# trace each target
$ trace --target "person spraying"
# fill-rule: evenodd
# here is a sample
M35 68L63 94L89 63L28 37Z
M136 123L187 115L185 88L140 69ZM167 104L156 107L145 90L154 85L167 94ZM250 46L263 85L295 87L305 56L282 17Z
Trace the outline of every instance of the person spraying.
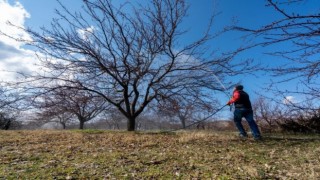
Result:
M247 138L248 136L241 122L243 117L245 118L248 123L251 130L253 136L255 140L261 140L261 134L257 125L253 117L253 112L252 107L249 96L244 90L243 92L243 87L242 85L238 85L234 87L233 96L227 103L227 105L229 105L234 104L235 108L234 113L234 122L236 126L240 133L240 137L243 138Z

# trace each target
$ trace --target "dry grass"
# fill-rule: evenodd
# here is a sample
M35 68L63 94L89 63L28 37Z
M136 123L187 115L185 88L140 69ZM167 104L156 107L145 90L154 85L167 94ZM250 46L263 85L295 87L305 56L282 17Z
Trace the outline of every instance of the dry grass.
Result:
M89 130L85 131L0 131L0 179L316 179L320 178L320 142L319 137L284 136L267 137L261 142L256 142L252 140L241 141L233 133L191 132L165 133L140 133L100 131Z

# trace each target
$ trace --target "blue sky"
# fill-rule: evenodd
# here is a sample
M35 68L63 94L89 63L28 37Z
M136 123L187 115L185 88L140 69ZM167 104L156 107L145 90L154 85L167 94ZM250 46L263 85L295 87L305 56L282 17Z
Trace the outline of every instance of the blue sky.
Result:
M234 22L242 26L249 27L258 27L280 18L280 14L275 12L273 8L265 6L267 1L261 0L189 0L190 6L189 15L183 25L190 30L190 39L198 36L205 28L208 23L211 13L220 13L214 20L214 30L218 31ZM36 30L43 26L49 26L52 18L55 17L55 8L59 8L58 3L54 0L0 0L0 30L8 33L18 34L28 39L28 35L8 29L3 22L9 20L17 25L30 27ZM33 52L24 48L23 44L13 42L5 38L1 37L0 42L0 70L11 71L37 71L33 65L35 63ZM258 97L254 92L261 92L271 79L273 79L270 75L258 72L257 71L256 76L248 75L244 75L228 78L234 82L241 81L244 86L246 91L250 94L253 100ZM265 55L264 52L273 50L279 48L290 48L288 44L282 44L278 46L252 49L243 53L236 57L238 61L247 58L254 58L256 62L259 62L266 66L278 65L286 60ZM212 46L220 49L223 51L229 51L243 45L240 33L235 32L226 34L212 42ZM316 0L309 0L309 4L302 4L301 8L292 7L292 11L301 11L307 13L313 12L320 9L320 1ZM78 10L81 6L81 0L62 0L65 5L73 10ZM2 72L1 79L11 79L16 77L7 72ZM278 87L281 88L294 88L296 82L291 82ZM229 100L224 95L225 100Z

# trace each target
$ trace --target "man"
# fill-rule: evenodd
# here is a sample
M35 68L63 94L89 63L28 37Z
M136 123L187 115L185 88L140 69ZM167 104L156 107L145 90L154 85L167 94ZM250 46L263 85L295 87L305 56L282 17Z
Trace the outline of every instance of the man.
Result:
M258 127L253 118L253 113L251 103L249 97L247 93L243 91L243 86L241 85L236 85L233 92L233 97L228 101L227 105L235 104L234 118L234 122L240 133L240 137L244 138L248 137L247 133L245 131L241 122L243 117L245 118L249 125L252 132L252 134L255 140L261 140L261 135Z

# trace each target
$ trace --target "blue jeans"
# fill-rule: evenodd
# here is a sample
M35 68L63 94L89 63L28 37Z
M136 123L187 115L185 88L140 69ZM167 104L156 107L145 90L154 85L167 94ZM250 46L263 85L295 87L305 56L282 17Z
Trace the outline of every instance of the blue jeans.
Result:
M248 123L250 128L252 132L253 137L256 138L260 138L261 136L259 129L253 118L253 111L250 109L240 108L236 108L234 112L234 120L235 124L239 131L241 136L247 136L247 134L241 122L243 117L245 118Z

